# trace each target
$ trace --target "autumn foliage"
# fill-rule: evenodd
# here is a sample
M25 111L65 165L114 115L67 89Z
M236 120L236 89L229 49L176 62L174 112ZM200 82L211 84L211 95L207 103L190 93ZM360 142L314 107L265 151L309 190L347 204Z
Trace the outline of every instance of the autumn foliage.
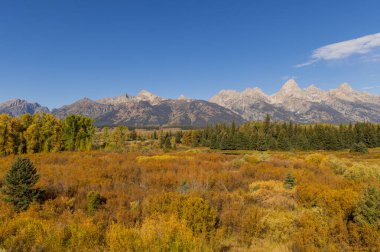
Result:
M245 151L216 152L202 149L180 149L175 152L164 152L158 149L146 154L140 152L119 152L95 151L27 154L41 176L35 187L44 189L44 198L40 201L33 201L25 211L17 212L12 205L4 201L0 202L0 248L9 251L232 251L364 251L380 249L379 206L380 149L370 149L368 154L351 153L347 151L331 152L267 152ZM14 160L13 155L0 158L0 177L4 179ZM6 181L1 179L0 186L6 186Z

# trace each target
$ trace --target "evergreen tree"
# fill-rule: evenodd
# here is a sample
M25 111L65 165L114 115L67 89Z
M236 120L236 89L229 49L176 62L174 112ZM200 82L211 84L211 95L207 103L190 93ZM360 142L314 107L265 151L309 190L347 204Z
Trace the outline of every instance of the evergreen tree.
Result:
M373 226L379 231L380 231L380 191L377 189L372 187L367 189L362 197L359 202L353 214L354 218L354 221L362 225L369 224Z
M183 134L182 138L181 139L181 143L184 145L189 146L191 143L191 133L189 131L185 131Z
M100 207L102 205L106 204L107 200L105 197L101 196L98 192L92 191L87 194L87 209L89 214L91 215L95 213Z
M260 151L264 151L268 150L268 140L264 133L263 132L259 132L257 136L257 147L256 149Z
M199 145L199 139L198 132L195 130L194 129L191 133L191 143L192 147L198 147Z
M284 181L284 187L288 189L292 189L296 184L296 180L294 176L289 172L286 176L285 180Z
M171 141L171 137L168 135L166 135L164 140L164 144L163 148L166 150L167 150L171 149L172 145Z
M218 149L219 145L218 138L216 133L213 133L210 138L210 148L213 149Z
M156 130L153 132L153 139L156 140L158 139L158 136ZM133 132L134 132L134 131L133 130ZM132 138L132 140L133 140L133 139Z
M264 121L264 132L266 135L270 134L271 128L271 121L269 113L268 115L267 113Z
M277 145L280 150L290 150L291 146L290 144L290 140L286 133L285 129L281 129L278 135Z
M368 153L368 150L366 145L362 142L358 143L353 144L353 145L350 150L350 152L363 153Z
M5 185L2 190L2 192L5 196L5 201L10 203L14 205L16 211L22 211L27 209L30 203L37 199L41 191L39 189L35 189L34 186L39 179L39 175L36 169L30 159L26 158L17 158L6 175L4 181L5 181Z
M177 131L175 137L175 141L177 144L181 143L182 133L182 131Z
M102 133L102 146L104 149L108 149L110 144L110 140L109 129L108 127L104 127Z
M132 130L129 137L132 141L135 141L137 138L137 134L135 130ZM153 139L157 139L157 133L155 130L153 134Z

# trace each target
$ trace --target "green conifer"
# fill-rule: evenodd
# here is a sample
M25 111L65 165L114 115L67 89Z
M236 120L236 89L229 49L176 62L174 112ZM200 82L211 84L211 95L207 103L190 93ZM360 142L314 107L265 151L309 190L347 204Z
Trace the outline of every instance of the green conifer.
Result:
M284 187L288 189L292 189L296 184L296 180L294 176L289 172L286 177L284 181Z
M26 158L17 158L6 175L4 181L5 181L5 185L2 190L2 192L5 196L5 201L10 203L14 205L16 211L22 211L27 209L30 203L37 199L41 192L39 189L35 189L34 187L40 177L36 169L30 159Z

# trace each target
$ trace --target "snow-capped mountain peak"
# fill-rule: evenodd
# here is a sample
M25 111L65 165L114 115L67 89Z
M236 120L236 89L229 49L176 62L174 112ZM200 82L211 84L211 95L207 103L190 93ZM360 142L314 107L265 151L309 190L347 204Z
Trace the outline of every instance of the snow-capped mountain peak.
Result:
M311 85L306 88L305 89L306 92L309 93L317 93L322 91L321 89L317 87L313 84Z
M134 97L137 100L142 101L146 101L154 105L158 103L163 100L162 98L148 91L144 90L141 90L138 95Z
M305 95L303 90L299 87L297 83L294 79L291 79L286 82L283 85L279 91L271 96L271 99L273 103L282 103L289 98L301 98Z
M254 88L246 88L242 93L247 95L256 96L262 96L267 97L267 96L260 88L256 87Z
M348 92L352 92L354 91L351 86L347 83L343 83L337 88L339 91Z
M380 96L354 90L349 84L345 83L334 89L328 90L321 90L313 84L304 89L300 88L294 79L290 79L281 87L279 91L269 97L258 88L248 88L242 92L238 92L233 90L223 91L210 99L210 101L226 107L240 114L247 120L260 120L264 118L266 113L271 114L274 119L281 120L291 120L301 122L342 122L367 121L380 122Z

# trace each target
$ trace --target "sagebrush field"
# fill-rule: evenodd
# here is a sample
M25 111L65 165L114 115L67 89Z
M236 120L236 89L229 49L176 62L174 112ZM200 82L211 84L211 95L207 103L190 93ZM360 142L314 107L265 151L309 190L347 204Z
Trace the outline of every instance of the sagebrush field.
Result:
M10 204L0 201L0 250L12 251L235 251L347 251L380 250L379 207L380 149L370 149L368 154L354 154L347 151L293 152L223 151L211 151L205 148L191 148L168 152L160 151L123 153L96 151L28 154L40 174L40 179L36 186L45 190L43 202L33 203L25 212L16 213ZM0 157L0 178L4 176L14 160L14 156Z

